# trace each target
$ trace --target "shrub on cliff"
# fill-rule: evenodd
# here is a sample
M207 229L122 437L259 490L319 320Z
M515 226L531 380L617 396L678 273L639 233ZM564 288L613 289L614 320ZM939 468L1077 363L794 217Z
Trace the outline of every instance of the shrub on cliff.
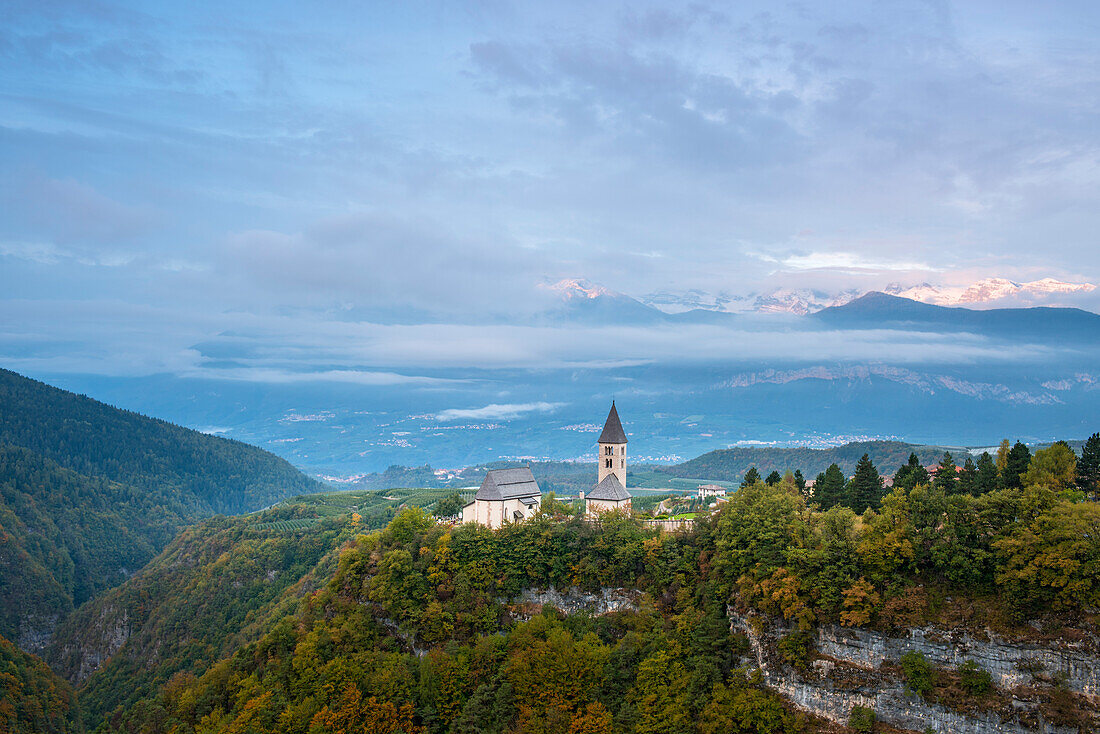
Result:
M992 678L989 672L981 668L972 660L968 660L958 667L961 687L971 696L982 696L992 691Z
M935 672L930 662L919 651L911 651L901 656L900 661L902 669L903 679L908 690L924 697L932 692L935 682Z

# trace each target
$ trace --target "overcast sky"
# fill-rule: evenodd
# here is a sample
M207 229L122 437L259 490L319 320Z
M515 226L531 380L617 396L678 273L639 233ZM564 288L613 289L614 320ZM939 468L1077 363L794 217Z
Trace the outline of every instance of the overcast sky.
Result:
M1093 2L889 2L662 4L631 3L142 2L9 0L0 5L0 313L0 351L10 364L110 372L188 369L195 357L189 346L247 324L279 342L280 330L319 335L349 321L457 321L530 312L548 295L537 283L578 276L636 296L658 290L745 293L780 287L877 289L892 283L961 284L985 277L1100 282L1100 4ZM415 354L417 340L436 336L406 332L392 338Z

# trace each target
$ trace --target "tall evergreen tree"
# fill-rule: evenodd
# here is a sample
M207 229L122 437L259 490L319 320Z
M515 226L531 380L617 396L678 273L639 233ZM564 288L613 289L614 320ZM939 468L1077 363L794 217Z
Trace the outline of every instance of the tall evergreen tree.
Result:
M976 480L977 492L982 494L996 490L1000 486L998 470L992 456L987 452L983 452L979 458L976 466L977 472Z
M968 494L974 496L980 494L978 487L978 479L976 466L971 455L968 452L962 470L959 474L957 490L959 494Z
M1100 433L1094 433L1085 442L1081 455L1077 463L1077 481L1078 487L1087 493L1094 495L1100 490Z
M770 486L774 486L779 484L782 480L782 477L777 470L773 470L767 477L765 480L765 483Z
M1002 473L1002 483L1007 488L1018 488L1022 486L1021 475L1026 472L1031 460L1031 453L1027 446L1018 440L1007 455L1006 463Z
M814 498L824 511L842 502L845 498L845 487L846 481L843 473L837 464L832 463L824 473L820 474L814 488Z
M853 478L848 484L846 494L846 504L857 513L863 513L869 508L877 508L883 495L883 481L878 471L871 461L869 455L865 453L857 464Z
M801 471L799 470L795 470L793 475L794 477L795 484L799 492L804 494L806 490L806 480Z
M894 477L894 486L898 487L902 487L907 490L912 490L915 486L929 483L929 474L915 453L911 453L907 463L903 465L899 468Z
M1008 457L1011 450L1011 446L1007 438L1004 438L998 448L996 455L996 466L999 473L1003 476L1008 464Z
M933 484L934 488L942 490L946 494L952 494L956 492L958 483L958 476L957 467L950 452L945 452L937 471Z
M751 486L757 482L761 481L761 477L755 466L752 466L746 473L740 486L743 488Z

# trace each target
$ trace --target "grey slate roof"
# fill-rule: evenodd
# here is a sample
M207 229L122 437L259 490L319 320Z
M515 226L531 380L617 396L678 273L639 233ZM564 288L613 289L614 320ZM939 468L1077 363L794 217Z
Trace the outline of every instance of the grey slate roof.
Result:
M526 468L490 470L476 495L474 500L482 500L497 501L541 496L541 491L530 469Z
M628 442L616 409L614 400L612 406L607 418L602 432L597 443L603 443L624 444Z
M590 493L586 495L586 499L609 501L619 501L630 499L631 495L623 486L615 474L608 474L605 478L594 487Z

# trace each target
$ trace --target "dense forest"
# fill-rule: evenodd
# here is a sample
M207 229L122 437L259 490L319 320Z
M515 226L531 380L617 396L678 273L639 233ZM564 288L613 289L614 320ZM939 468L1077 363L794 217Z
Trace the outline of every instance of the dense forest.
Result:
M295 494L319 491L323 487L272 454L245 444L199 433L112 407L0 369L0 633L26 650L42 651L54 629L76 607L138 571L177 534L179 528L215 513L254 510Z
M1032 639L1039 628L1095 638L1100 585L1100 506L1093 500L1100 435L1080 459L1062 443L1034 453L1018 475L1002 460L994 489L971 494L945 478L885 490L874 464L865 459L861 482L873 469L879 489L869 506L858 513L847 505L860 500L855 488L825 510L789 475L772 484L758 480L740 489L716 512L685 533L658 533L625 516L611 515L594 525L554 502L535 520L494 532L477 526L445 526L418 508L404 509L384 530L350 535L327 582L301 599L292 615L265 614L266 630L202 672L203 665L181 666L157 693L109 713L102 730L125 732L515 731L562 732L787 732L824 730L822 723L795 713L744 666L745 639L729 627L728 609L786 620L795 630L780 645L791 665L805 665L814 655L803 632L823 623L890 629L935 624L994 631L1007 638ZM602 616L527 611L514 600L523 588L633 588L642 594L636 608ZM1088 701L1065 694L1075 717L1095 715Z
M28 449L82 475L128 484L144 492L154 492L200 516L216 513L230 514L255 510L295 494L321 491L323 487L280 458L249 444L209 435L124 410L0 369L0 444Z
M743 467L744 456L707 455L680 473L726 477L741 487L680 532L663 532L634 517L610 513L596 523L549 495L538 518L499 530L441 522L461 500L449 489L304 494L318 487L278 460L262 452L123 412L4 372L0 451L0 731L199 732L561 732L664 732L685 734L837 731L835 726L797 712L756 673L748 637L730 623L731 614L790 625L776 652L791 669L806 670L816 658L811 632L822 625L898 630L934 625L1033 644L1053 640L1095 645L1100 597L1100 433L1075 449L1062 441L1034 451L1020 442L975 456L875 442ZM901 662L908 691L973 707L993 696L988 672L972 667L938 671L915 657ZM1098 721L1096 705L1051 679L1035 678L1047 721L1088 732ZM626 593L634 602L602 616L523 601L532 588ZM235 517L206 517L239 501L246 506L298 494L266 511ZM868 710L852 711L854 731L885 731ZM571 467L552 467L547 491L571 481ZM110 435L128 442L126 452L108 447ZM15 414L36 405L36 422ZM25 650L40 650L52 668Z
M41 732L49 734L76 734L83 731L74 693L70 685L58 676L41 660L19 649L8 640L0 636L0 732Z
M824 471L830 464L836 464L846 475L854 471L857 461L865 454L879 467L893 467L905 461L912 452L926 465L938 462L945 449L941 447L916 445L893 441L866 441L849 443L837 447L818 449L807 448L743 447L715 450L683 463L667 467L657 467L656 471L671 476L733 481L740 480L752 466L765 475L773 471L801 470L808 478Z

